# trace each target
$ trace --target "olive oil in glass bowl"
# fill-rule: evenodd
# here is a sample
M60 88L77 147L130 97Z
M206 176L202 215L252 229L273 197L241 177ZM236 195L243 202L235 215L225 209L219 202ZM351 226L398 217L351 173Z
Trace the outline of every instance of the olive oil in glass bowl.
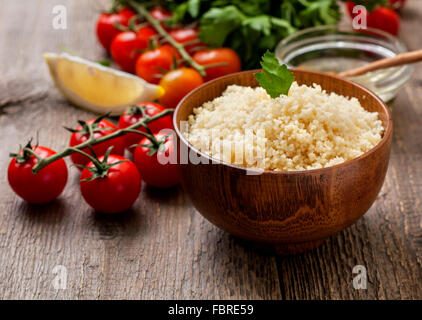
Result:
M290 68L321 72L333 72L338 73L368 64L380 59L392 57L400 53L407 52L406 46L397 38L389 34L379 30L369 28L363 31L355 31L348 27L332 26L320 26L302 30L282 40L277 47L275 53L280 62L285 64ZM364 86L378 95L383 101L388 102L392 101L400 89L412 76L414 69L412 65L404 65L370 72L360 76L352 77L348 79Z

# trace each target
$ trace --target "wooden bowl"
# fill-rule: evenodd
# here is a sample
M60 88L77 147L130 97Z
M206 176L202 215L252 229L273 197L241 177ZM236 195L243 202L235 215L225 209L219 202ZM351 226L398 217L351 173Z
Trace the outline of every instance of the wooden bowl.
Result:
M363 87L349 81L323 74L305 71L293 71L297 82L310 86L314 83L318 84L326 91L357 98L365 109L372 112L377 111L385 129L382 140L372 149L359 157L335 166L314 170L282 172L265 171L259 175L247 175L245 168L221 162L216 164L195 164L189 163L180 165L181 184L196 208L205 218L220 228L238 237L255 242L273 245L280 254L298 253L318 246L323 240L356 222L373 204L383 184L387 170L392 139L392 122L389 108L375 95ZM179 104L174 115L174 123L181 150L186 149L204 159L212 158L192 147L180 132L180 121L186 120L194 108L221 95L228 85L234 84L254 87L258 84L253 74L256 70L232 74L206 83L189 94Z

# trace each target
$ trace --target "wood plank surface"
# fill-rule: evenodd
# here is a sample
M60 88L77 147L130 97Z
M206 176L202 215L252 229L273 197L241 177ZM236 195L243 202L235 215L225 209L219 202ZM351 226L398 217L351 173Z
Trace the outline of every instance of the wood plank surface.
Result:
M216 228L198 214L179 187L165 191L144 187L138 201L130 212L112 217L95 214L83 201L78 188L78 170L73 167L65 193L57 200L46 206L30 206L13 194L7 183L8 152L15 151L30 138L38 135L39 143L58 150L67 144L69 135L61 126L73 126L77 119L89 119L92 114L75 108L62 98L53 85L41 55L44 51L59 51L66 48L86 58L100 60L106 58L96 40L94 30L95 18L108 1L59 0L12 1L0 0L0 111L0 217L0 299L285 299L422 299L422 205L420 195L422 191L422 64L418 65L412 79L400 93L393 105L394 137L391 161L385 184L374 205L358 223L329 239L319 248L298 256L278 257L258 250ZM422 1L411 0L403 13L402 39L412 49L422 48L422 39L415 30L422 28ZM65 5L68 13L67 30L55 30L52 26L52 8L59 3ZM368 272L368 290L354 290L352 283L354 265L364 265ZM52 286L53 268L61 264L67 268L67 289L57 290Z

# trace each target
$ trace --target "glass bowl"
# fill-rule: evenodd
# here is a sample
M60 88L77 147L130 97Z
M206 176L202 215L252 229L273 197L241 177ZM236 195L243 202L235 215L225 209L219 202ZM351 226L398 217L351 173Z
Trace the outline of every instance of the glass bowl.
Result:
M351 27L337 26L320 26L302 30L282 40L277 47L275 53L280 62L286 64L289 68L323 72L342 72L383 58L392 57L400 53L407 52L407 48L398 38L379 30L369 28L363 32L356 32ZM391 101L397 94L399 90L412 76L414 69L410 64L367 73L361 76L351 77L349 79L366 87L375 93L386 102Z

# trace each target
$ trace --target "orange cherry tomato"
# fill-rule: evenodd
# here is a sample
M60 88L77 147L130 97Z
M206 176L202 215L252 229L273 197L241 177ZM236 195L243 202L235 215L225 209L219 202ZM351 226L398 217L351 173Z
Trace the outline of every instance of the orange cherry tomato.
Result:
M164 75L159 83L165 91L164 95L159 99L160 103L167 108L175 108L182 98L191 91L201 85L204 81L200 74L193 68L189 68L183 67L184 68L179 68L169 72Z

